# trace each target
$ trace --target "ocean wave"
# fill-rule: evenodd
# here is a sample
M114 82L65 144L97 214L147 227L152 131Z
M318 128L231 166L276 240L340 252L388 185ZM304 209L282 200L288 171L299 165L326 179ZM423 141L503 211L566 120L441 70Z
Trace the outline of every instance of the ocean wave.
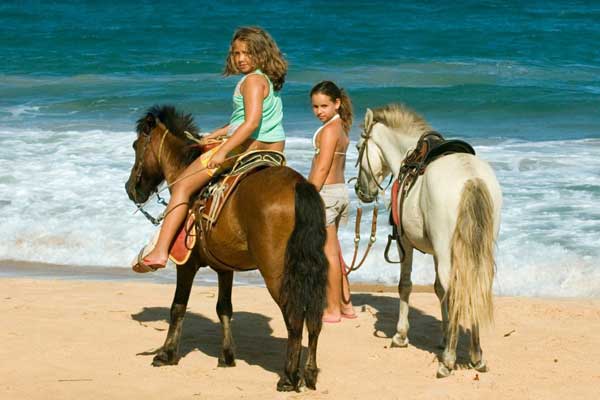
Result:
M127 268L130 260L155 230L135 209L122 188L135 159L131 145L135 135L134 131L92 130L54 131L0 127L0 219L2 223L2 240L0 244L0 258L61 264ZM597 280L600 236L600 209L598 205L600 182L600 139L567 140L535 142L483 138L473 142L477 153L494 166L504 193L501 230L498 246L498 277L495 288L498 294L556 296L600 296ZM386 212L380 212L377 242L366 264L353 278L361 281L397 284L398 266L386 265L382 255L389 230ZM300 130L289 133L286 150L289 165L306 175L313 155L311 140ZM414 279L416 283L428 284L434 281L431 258L419 255L415 259ZM348 258L353 249L353 225L349 224L340 230L344 253ZM347 179L355 175L356 149L351 145L348 155ZM352 221L358 201L349 184L352 203ZM152 202L148 210L157 215L163 208Z

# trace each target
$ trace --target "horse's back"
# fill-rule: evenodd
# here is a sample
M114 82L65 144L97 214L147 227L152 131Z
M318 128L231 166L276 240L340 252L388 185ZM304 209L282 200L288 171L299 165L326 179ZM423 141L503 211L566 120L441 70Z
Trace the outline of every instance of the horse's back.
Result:
M495 230L497 232L499 225L500 210L502 199L500 187L494 172L488 163L476 156L464 153L458 153L441 157L428 165L424 173L417 181L414 187L405 200L403 215L403 226L406 233L414 244L420 249L429 253L434 252L435 242L445 241L452 236L456 222L459 206L465 185L470 181L479 182L484 184L492 199Z
M463 153L458 153L442 157L430 164L423 177L422 198L422 204L426 204L430 207L429 214L435 219L446 221L453 232L457 216L458 208L462 198L465 185L469 182L485 186L493 204L493 209L495 232L498 229L502 196L500 186L495 174L489 163L474 155Z

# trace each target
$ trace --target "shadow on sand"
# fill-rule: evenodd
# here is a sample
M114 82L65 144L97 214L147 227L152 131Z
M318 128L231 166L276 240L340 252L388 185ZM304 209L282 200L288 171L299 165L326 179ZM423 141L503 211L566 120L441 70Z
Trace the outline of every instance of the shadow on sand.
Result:
M376 294L366 293L362 293L352 295L352 302L355 307L369 306L375 309L374 317L376 318L373 335L388 341L391 345L391 339L396 332L396 326L398 318L399 306L399 301L398 297L380 296ZM409 313L409 345L436 355L439 360L444 349L440 347L442 337L441 328L441 321L435 317L427 314L416 308L410 306ZM461 369L468 368L469 358L468 350L470 345L469 336L461 330L457 348L457 368ZM403 349L392 349L392 351L397 350L401 351Z
M232 326L237 360L242 360L251 365L257 365L270 372L280 373L283 368L285 360L285 351L287 339L272 336L273 331L269 325L271 319L261 314L246 312L234 312ZM179 355L183 358L191 352L198 350L209 356L214 357L216 366L221 349L222 333L220 324L200 314L188 311L185 316ZM374 309L375 322L372 335L390 342L396 331L399 303L398 298L367 293L352 295L353 305L359 309L365 306ZM411 306L409 313L409 345L436 355L439 359L443 351L439 346L441 339L441 320ZM169 319L169 307L151 307L132 315L132 319L141 323L162 321L168 323ZM468 352L469 344L469 336L461 331L457 352L457 368L468 368L469 358ZM388 349L388 351L402 351L402 349ZM303 346L303 356L308 350ZM152 353L141 353L147 355Z
M272 330L269 324L270 318L260 314L245 312L233 312L232 325L235 348L236 360L242 360L251 365L257 365L268 371L280 373L284 365L285 350L287 339L272 336ZM202 315L188 311L185 316L179 352L180 357L183 358L191 352L198 350L209 356L214 357L216 366L221 351L222 335L221 325ZM136 314L132 314L132 319L141 323L164 321L169 322L169 308L161 307L149 307ZM142 353L147 356L153 353ZM302 352L307 352L305 347Z

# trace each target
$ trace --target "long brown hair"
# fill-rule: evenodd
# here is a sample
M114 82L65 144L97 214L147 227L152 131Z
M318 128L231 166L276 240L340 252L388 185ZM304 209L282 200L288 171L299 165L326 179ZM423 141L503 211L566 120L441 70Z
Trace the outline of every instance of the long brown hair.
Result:
M334 102L338 99L340 99L340 106L338 111L345 133L348 134L351 128L353 120L353 115L352 104L349 96L344 89L340 88L334 83L331 81L321 81L313 87L310 93L310 97L318 93L326 95Z
M227 76L241 73L235 65L232 52L234 41L239 40L245 42L252 60L256 67L266 74L273 84L274 90L279 91L283 87L288 65L283 55L274 40L266 31L259 27L251 26L247 27L241 27L236 30L231 41L227 58L223 74Z

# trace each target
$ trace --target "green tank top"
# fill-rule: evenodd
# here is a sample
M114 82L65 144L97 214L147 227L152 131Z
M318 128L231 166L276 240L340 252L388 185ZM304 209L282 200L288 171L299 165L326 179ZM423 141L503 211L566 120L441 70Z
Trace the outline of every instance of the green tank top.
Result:
M259 74L265 77L269 84L269 94L264 98L262 106L262 117L258 128L252 133L251 138L264 142L276 142L285 140L285 134L282 123L283 117L282 101L278 94L274 90L273 85L269 78L261 70L256 70L250 74ZM230 119L228 133L231 134L245 121L245 112L243 100L243 96L240 91L241 84L250 73L241 78L236 87L233 97L233 112Z

